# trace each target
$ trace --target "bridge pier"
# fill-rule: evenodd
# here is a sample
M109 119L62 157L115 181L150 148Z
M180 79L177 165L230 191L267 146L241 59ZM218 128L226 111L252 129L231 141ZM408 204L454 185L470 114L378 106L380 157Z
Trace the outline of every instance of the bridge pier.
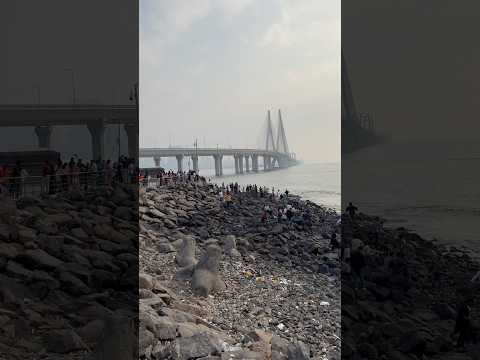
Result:
M282 157L277 159L279 167L281 168L285 168L289 167L289 159L284 157Z
M124 128L127 134L128 148L128 153L129 157L134 159L138 162L139 148L139 129L137 124L126 124L125 123Z
M272 170L274 168L276 163L278 163L279 165L278 159L275 157L273 157L271 161L271 166Z
M243 166L243 162L244 156L243 155L239 155L238 157L239 167L239 174L243 174L244 170Z
M102 160L104 157L104 136L106 127L104 121L93 121L89 123L88 122L87 127L91 135L92 145L92 160Z
M223 171L222 160L223 156L221 155L214 155L215 165L215 176L217 176L218 177L223 175Z
M252 169L254 172L258 172L259 168L258 163L258 156L259 155L255 154L253 155L252 156Z
M198 160L198 156L193 156L191 157L193 165L193 169L198 175L199 169Z
M177 171L179 172L183 172L183 155L178 155L176 156L177 162Z
M51 141L52 127L48 125L46 126L36 126L35 128L35 132L38 138L38 142L39 148L43 148L50 149Z
M264 171L267 171L271 169L271 157L266 155L264 156L263 157L264 167Z
M153 158L155 166L156 167L160 167L161 159L161 157L155 157Z
M238 155L234 155L235 170L235 174L239 174L240 173L239 166L239 157Z
M249 160L250 156L249 155L245 155L245 170L247 173L250 172L250 165Z

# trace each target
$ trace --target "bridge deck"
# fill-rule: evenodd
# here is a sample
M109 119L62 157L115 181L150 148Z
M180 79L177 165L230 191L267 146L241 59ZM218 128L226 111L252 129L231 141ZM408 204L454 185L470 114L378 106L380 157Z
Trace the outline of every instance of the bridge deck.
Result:
M149 157L162 157L187 156L210 156L221 155L225 156L246 155L271 156L274 157L278 156L285 157L289 157L289 154L285 154L277 152L259 149L244 149L216 148L144 148L140 148L139 156L142 158Z
M83 125L91 121L96 121L103 120L107 124L125 123L132 124L137 124L137 114L135 105L84 105L86 104L70 105L53 104L51 105L0 105L0 126L7 127L37 126L52 125Z

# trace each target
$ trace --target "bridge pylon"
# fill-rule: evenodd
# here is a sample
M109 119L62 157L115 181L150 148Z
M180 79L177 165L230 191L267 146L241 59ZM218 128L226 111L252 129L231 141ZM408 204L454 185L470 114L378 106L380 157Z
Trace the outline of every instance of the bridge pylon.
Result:
M278 109L278 123L277 136L276 151L280 153L287 154L289 154L289 150L282 118L280 109Z
M266 139L266 143L265 150L275 152L276 150L276 145L274 139L273 132L273 128L270 114L270 110L268 110L267 115L267 122Z

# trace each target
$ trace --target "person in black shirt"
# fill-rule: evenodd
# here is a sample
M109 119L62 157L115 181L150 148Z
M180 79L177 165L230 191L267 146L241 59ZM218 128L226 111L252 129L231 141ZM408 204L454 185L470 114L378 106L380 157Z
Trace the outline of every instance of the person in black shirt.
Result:
M466 341L472 341L474 336L472 326L470 320L470 308L466 302L462 302L459 307L458 310L454 332L454 334L459 333L459 338L458 336L456 347L464 347Z
M354 218L355 214L358 209L357 207L352 204L352 202L349 202L349 204L347 208L346 207L346 212L349 214L352 219Z
M363 274L363 269L365 268L366 264L365 258L363 252L363 246L359 246L356 250L352 251L350 258L350 263L352 271L352 275L354 276L354 284L356 288L357 283L359 282L362 289L365 289Z
M330 244L331 250L334 250L339 248L339 243L336 237L336 232L332 232L330 240Z

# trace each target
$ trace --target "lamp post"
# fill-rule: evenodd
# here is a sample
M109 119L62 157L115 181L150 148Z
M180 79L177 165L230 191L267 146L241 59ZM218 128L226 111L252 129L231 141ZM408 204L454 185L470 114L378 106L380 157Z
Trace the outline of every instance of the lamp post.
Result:
M138 83L137 81L134 85L133 89L131 90L130 97L130 101L134 101L136 106L137 119L137 123L138 123L139 117L139 96L138 87Z
M137 81L134 85L132 91L131 89L129 100L135 103L136 111L136 122L135 126L137 139L138 139L138 135L139 117L139 92L138 83ZM137 141L135 146L137 149L135 152L136 156L134 156L138 166L138 164L139 158L138 160L138 143ZM129 148L131 147L130 143L130 139L129 142Z
M71 77L72 93L72 103L75 104L76 104L76 96L75 81L74 70L71 68L65 68L64 71L68 71L71 73Z

